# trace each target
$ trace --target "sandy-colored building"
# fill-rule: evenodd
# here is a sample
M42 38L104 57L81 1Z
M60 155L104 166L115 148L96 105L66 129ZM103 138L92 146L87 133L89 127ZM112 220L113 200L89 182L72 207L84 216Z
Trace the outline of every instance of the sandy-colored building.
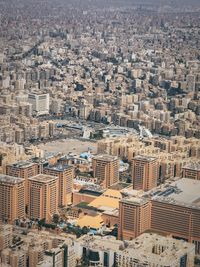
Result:
M60 165L56 166L50 166L43 169L43 173L49 175L55 176L59 178L59 191L58 202L59 206L65 206L72 203L72 195L73 183L74 173L74 169L72 166L66 165Z
M0 266L5 267L34 267L38 266L47 267L62 267L66 266L71 267L76 267L76 260L75 253L73 245L73 238L65 234L59 235L51 234L46 231L39 231L31 230L25 236L18 231L13 230L13 233L11 233L11 241L8 246L1 251L0 260ZM19 239L20 241L16 243L12 243L12 240L15 235L15 240ZM11 224L8 226L12 228ZM1 237L1 231L0 234Z
M102 185L104 188L108 188L114 184L118 183L119 179L119 161L117 157L112 156L108 155L102 155L99 155L93 158L92 163L93 171L93 175L96 179L97 178L98 183Z
M1 251L6 248L10 246L12 243L12 236L13 232L12 229L12 225L4 224L0 224L0 251Z
M9 165L6 166L6 174L11 176L18 177L25 179L25 197L26 213L28 210L28 178L32 177L40 173L39 172L38 164L26 161L22 161Z
M154 231L182 239L195 244L197 254L200 254L200 226L199 222L200 218L200 203L199 199L200 185L200 181L183 178L175 182L168 184L163 187L159 187L148 192L140 198L125 198L120 201L119 222L119 239L127 239L129 240L138 236L142 233L148 230Z
M150 206L150 202L149 201L145 199L132 197L133 198L123 199L120 201L119 212L119 219L118 238L121 239L130 240L138 236L148 229L150 228L151 214Z
M12 223L15 219L19 218L23 218L25 215L25 180L21 178L18 178L6 175L0 175L0 220L5 221L9 221L7 222Z
M157 158L148 156L141 156L137 155L139 156L134 157L132 164L132 174L133 188L137 190L141 190L147 191L157 186L158 176L158 163Z
M30 178L29 177L28 183L29 181L29 216L30 218L39 219L46 219L46 221L50 221L52 218L53 214L57 213L58 205L58 177L42 174L40 174L34 177Z
M155 266L160 267L167 266L171 267L180 266L185 266L192 267L194 266L195 246L186 242L183 242L179 240L176 240L170 237L166 237L155 234L150 234L146 233L141 235L137 238L132 241L126 243L122 249L117 251L116 256L116 266L121 267L128 266L126 267L139 266L144 266L153 267Z

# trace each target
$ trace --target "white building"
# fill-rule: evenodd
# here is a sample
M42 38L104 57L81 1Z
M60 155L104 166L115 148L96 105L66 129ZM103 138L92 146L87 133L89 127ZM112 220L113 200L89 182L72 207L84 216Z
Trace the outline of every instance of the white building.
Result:
M195 245L181 240L177 240L173 238L150 233L145 233L131 241L123 241L117 240L113 237L109 236L99 237L101 236L83 236L74 242L74 247L77 259L80 259L89 266L94 266L111 267L115 266L120 267L146 267L144 266L153 267L194 267Z
M28 95L28 100L32 105L32 114L37 116L49 114L49 94L42 94L32 93Z
M88 236L83 236L76 241L75 242L75 247L74 245L76 256L78 259L82 258L83 261L87 261L88 266L99 266L110 267L114 266L115 258L115 252L119 250L121 244L122 247L123 241L116 240L114 237L109 236L105 237L96 236L92 236L86 235Z
M125 241L124 246L121 250L116 253L116 258L115 260L118 267L141 267L139 266L158 267L194 267L195 248L195 244L188 243L182 240L178 240L168 237L161 236L157 234L152 234L146 233L141 235L132 241Z

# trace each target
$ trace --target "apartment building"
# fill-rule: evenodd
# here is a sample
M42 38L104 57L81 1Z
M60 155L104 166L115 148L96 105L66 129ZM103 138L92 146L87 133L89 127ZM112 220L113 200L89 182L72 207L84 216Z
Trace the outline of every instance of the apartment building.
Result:
M18 178L6 175L0 175L0 220L4 222L7 222L12 223L15 219L19 218L23 218L25 215L25 180L21 178Z
M92 163L93 171L93 175L96 179L97 177L97 182L103 186L103 188L108 188L114 184L118 183L119 179L119 162L118 158L113 156L101 154L93 158Z
M173 267L178 266L183 267L185 266L190 267L194 267L195 246L186 242L183 242L179 240L176 240L170 237L166 237L156 234L150 234L146 233L141 235L137 238L129 242L125 243L125 246L120 250L116 252L116 256L115 263L116 261L116 266L121 267L127 266L128 267L137 267L142 266L155 267L153 266L161 267L166 266Z
M10 246L12 243L12 236L13 232L12 229L12 225L2 224L0 224L0 251L1 251L6 248Z
M46 221L51 221L53 214L57 213L58 203L58 177L42 174L40 174L34 177L30 178L29 179L28 181L29 185L29 213L28 213L30 218L39 219L46 219Z
M38 174L39 174L39 167L37 163L35 163L24 161L19 161L19 162L12 164L6 166L6 174L15 177L17 177L25 179L25 196L26 214L28 210L28 178L35 176Z
M72 166L66 165L57 165L55 166L49 166L44 168L43 171L44 174L50 175L58 177L59 183L59 191L58 202L59 206L65 206L72 203L72 195L73 183L74 173L74 169Z
M146 156L142 156L138 155L132 160L132 173L133 189L147 191L157 186L158 176L158 162L157 158L153 157Z
M118 231L118 238L121 239L129 240L134 238L138 236L150 228L151 213L150 205L151 205L149 201L141 198L132 197L127 199L122 199L119 204L119 222L120 220Z

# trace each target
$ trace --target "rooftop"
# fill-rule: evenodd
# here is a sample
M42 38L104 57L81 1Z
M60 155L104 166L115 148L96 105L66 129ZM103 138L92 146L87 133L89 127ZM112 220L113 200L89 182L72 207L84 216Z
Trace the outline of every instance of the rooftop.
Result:
M83 246L86 247L91 248L89 249L100 251L98 250L109 251L118 251L121 244L122 246L123 242L124 241L117 240L113 237L109 236L102 237L98 236L93 236L85 235L80 238L79 238L77 242Z
M92 201L89 205L90 206L94 207L98 209L107 210L106 206L107 207L114 209L119 208L119 202L122 198L122 196L120 192L116 190L107 189L103 194Z
M0 175L0 183L4 183L8 184L13 185L20 183L24 181L24 179L20 178L7 175L1 174Z
M189 163L182 168L184 169L188 169L193 170L200 171L200 162L191 162Z
M143 155L138 155L134 157L134 160L140 160L149 162L153 161L157 159L158 158L154 157Z
M194 245L183 241L184 240L177 240L170 237L166 237L156 234L152 234L144 233L132 241L126 242L126 246L123 250L118 252L118 253L134 260L139 264L145 264L146 267L148 263L154 264L160 266L171 266L172 262L174 265L172 266L178 266L177 263L180 264L180 257L192 251L194 252Z
M148 201L147 199L138 197L128 197L121 200L121 202L128 204L132 204L137 205L139 206L147 203Z
M58 179L59 178L54 176L42 174L39 174L33 177L29 178L29 181L33 181L41 183L48 183L50 182Z
M167 202L174 204L182 205L191 207L196 208L200 208L200 181L186 178L182 178L182 179L172 183L166 187L162 190L158 190L158 191L154 193L154 195L152 199L155 200Z
M27 168L32 166L36 164L35 163L26 161L17 161L19 162L8 165L9 166L19 168Z
M106 154L102 154L98 155L94 157L93 158L93 159L98 160L106 161L109 162L113 161L118 160L118 157Z
M71 169L72 167L73 166L59 164L58 165L50 166L50 165L46 167L45 168L45 169L54 170L60 172L62 172L68 169Z
M84 227L89 227L94 229L98 229L102 227L104 224L103 220L101 216L102 215L93 215L95 216L90 215L87 215L83 216L84 217L78 219L77 224L78 226L82 227L86 226Z

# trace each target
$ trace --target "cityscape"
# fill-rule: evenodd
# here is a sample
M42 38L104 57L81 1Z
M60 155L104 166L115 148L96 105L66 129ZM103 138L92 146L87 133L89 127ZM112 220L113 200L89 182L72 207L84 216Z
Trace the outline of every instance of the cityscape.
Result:
M200 267L200 0L195 0L14 0L0 0L0 267Z

